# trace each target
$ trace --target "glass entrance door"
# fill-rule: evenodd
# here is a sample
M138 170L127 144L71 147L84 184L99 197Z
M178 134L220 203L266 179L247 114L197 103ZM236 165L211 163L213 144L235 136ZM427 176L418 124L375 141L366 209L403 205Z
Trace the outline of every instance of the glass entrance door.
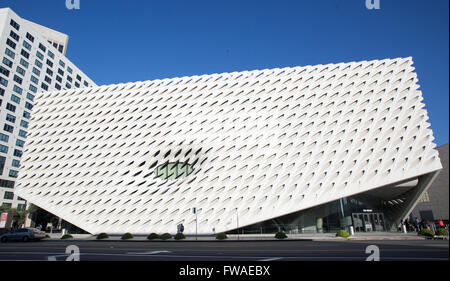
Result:
M381 231L385 231L384 217L384 213L353 213L352 216L354 230L357 232L364 232Z

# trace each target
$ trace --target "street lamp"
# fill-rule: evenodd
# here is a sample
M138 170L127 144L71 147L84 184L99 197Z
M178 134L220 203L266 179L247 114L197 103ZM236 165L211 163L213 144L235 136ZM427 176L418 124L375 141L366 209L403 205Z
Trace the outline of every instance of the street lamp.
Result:
M197 241L197 217L196 207L193 207L192 210L193 214L195 214L196 216L196 221L195 219L196 223L196 236L195 237Z
M238 213L238 208L236 208L236 212L237 224L237 237L239 241L239 228Z

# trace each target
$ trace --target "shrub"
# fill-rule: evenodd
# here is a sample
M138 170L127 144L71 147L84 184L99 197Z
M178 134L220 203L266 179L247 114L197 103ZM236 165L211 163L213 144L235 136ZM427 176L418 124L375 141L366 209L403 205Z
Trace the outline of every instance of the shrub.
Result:
M278 239L286 239L287 237L287 235L283 232L278 232L275 234L275 238Z
M350 236L348 232L345 230L340 230L336 233L336 237L341 237L348 238Z
M449 234L448 230L443 228L439 228L438 230L437 228L436 235L441 236L449 236Z
M109 237L106 233L101 233L97 235L96 239L98 240L110 238Z
M69 239L73 238L73 236L69 234L66 234L62 236L61 239Z
M159 235L155 233L152 233L148 235L147 238L148 240L159 239L160 239L160 236Z
M163 234L159 237L163 240L171 239L172 237L172 235L168 233L165 233Z
M177 233L174 237L175 240L180 240L185 239L185 235L182 233Z
M220 232L222 233L217 233L216 235L216 239L219 240L223 240L228 238L226 234L227 233Z
M133 236L131 233L126 233L122 235L121 239L124 240L130 239L134 237Z
M430 230L425 228L421 230L420 230L418 234L419 236L434 237L434 233Z
M50 238L50 237L47 233L44 238Z

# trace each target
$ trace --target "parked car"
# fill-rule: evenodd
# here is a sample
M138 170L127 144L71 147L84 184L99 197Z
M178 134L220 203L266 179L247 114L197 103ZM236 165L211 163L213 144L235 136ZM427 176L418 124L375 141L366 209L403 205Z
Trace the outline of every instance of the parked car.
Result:
M20 228L4 234L0 236L0 241L2 242L6 242L10 240L16 240L26 242L32 240L39 240L45 238L45 232L42 231L36 228Z

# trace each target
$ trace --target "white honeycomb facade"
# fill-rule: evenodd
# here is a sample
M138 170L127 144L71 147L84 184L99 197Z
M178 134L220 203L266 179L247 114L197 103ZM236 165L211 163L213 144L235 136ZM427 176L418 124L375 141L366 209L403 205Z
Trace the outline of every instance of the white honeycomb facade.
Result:
M252 224L439 170L441 166L438 156L411 58L390 59L228 73L158 80L81 89L42 93L37 98L16 191L18 195L89 232L126 233L175 232L177 224L184 223L186 233L195 233L196 218L191 209L197 208L198 234L225 231ZM155 176L155 167L168 162L179 162L192 164L193 171L184 178L166 180Z

